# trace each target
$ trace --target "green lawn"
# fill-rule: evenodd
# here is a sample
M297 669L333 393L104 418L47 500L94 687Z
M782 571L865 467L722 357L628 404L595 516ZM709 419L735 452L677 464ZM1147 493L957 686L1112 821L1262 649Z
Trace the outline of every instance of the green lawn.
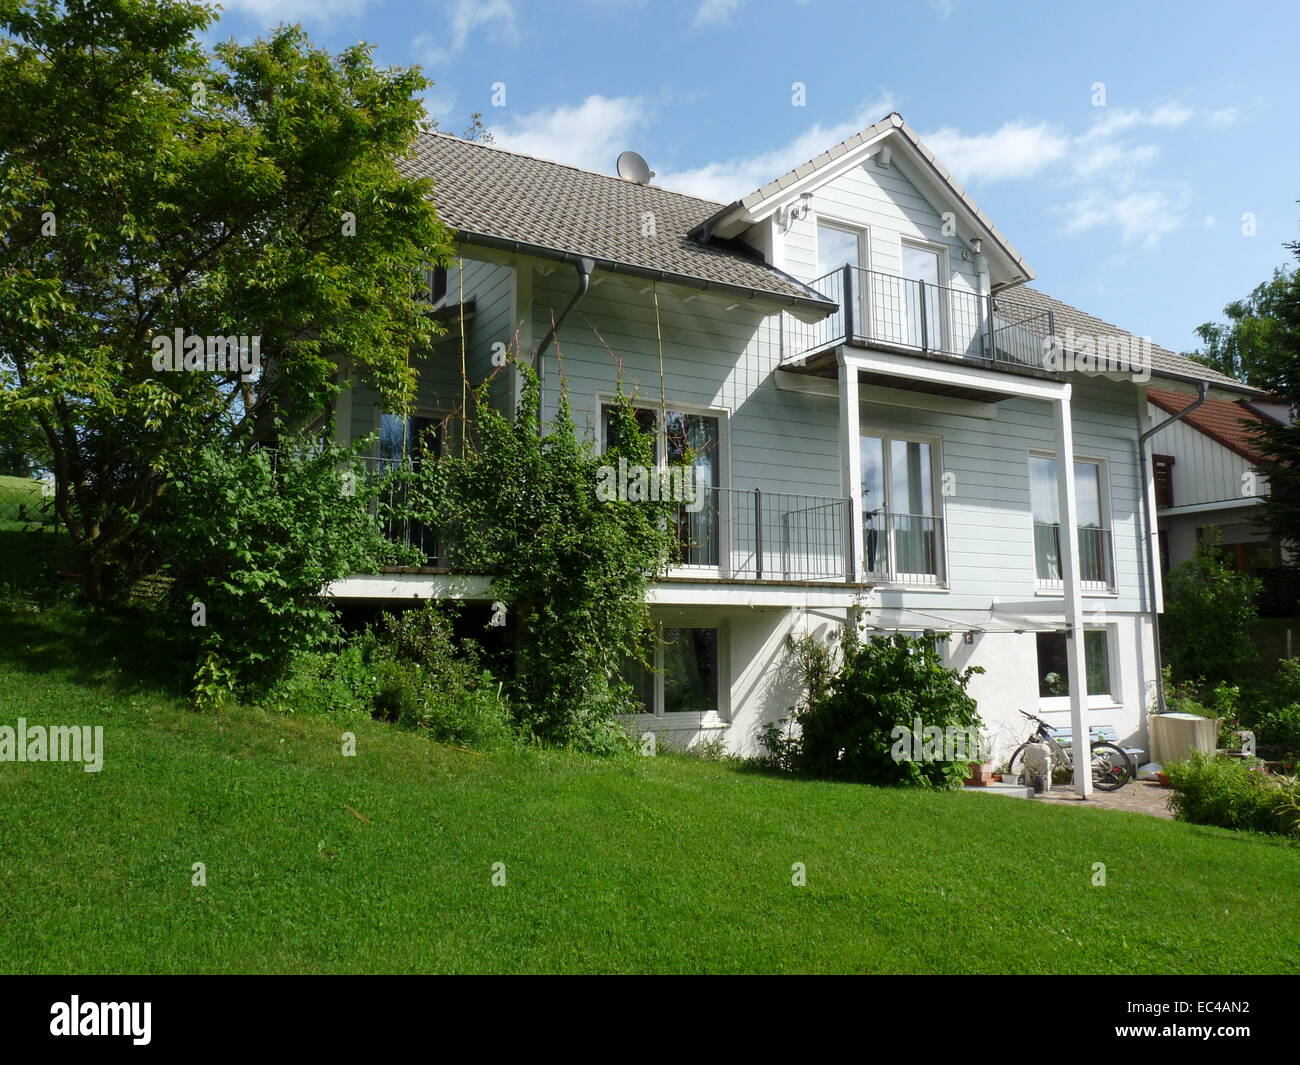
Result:
M357 723L358 756L339 755L342 722L279 717L248 709L199 716L166 691L177 684L147 627L123 627L104 619L56 622L52 615L0 613L0 723L103 724L105 768L95 775L68 764L0 764L0 970L8 972L644 971L1075 972L1300 972L1300 846L1150 818L962 794L933 794L781 779L678 757L607 762L539 751L482 756L440 746L383 724ZM793 862L807 865L807 887L790 885ZM207 887L191 886L192 864L206 863ZM1091 887L1094 862L1106 863L1106 887ZM506 886L489 882L495 862L506 863Z

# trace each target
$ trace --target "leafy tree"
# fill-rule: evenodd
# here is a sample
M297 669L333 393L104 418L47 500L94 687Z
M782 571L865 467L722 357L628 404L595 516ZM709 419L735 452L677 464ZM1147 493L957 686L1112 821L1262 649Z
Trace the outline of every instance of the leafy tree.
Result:
M257 696L275 682L294 655L320 650L336 639L335 606L326 594L327 585L354 572L371 572L397 556L397 546L384 538L372 510L384 491L383 480L368 475L351 451L292 436L277 450L232 451L217 443L195 451L190 467L171 484L162 520L155 530L177 582L180 604L190 617L200 656L195 692L204 702L213 703L230 691Z
M1161 630L1163 656L1174 682L1231 683L1241 678L1242 670L1256 659L1257 653L1252 637L1252 625L1257 616L1255 601L1261 582L1230 569L1220 554L1217 536L1209 535L1198 543L1192 558L1174 569L1170 575Z
M275 438L281 426L321 417L339 386L338 362L346 358L395 411L403 408L413 389L410 350L429 341L433 327L421 304L421 266L446 257L449 240L427 197L428 183L402 176L395 161L408 151L424 117L417 95L428 83L417 69L375 67L368 47L358 44L335 56L313 47L299 27L281 27L265 40L222 43L208 56L195 36L214 21L214 9L182 0L0 0L0 419L27 418L39 425L56 481L55 507L81 554L86 594L99 599L110 589L113 562L144 548L140 531L158 513L168 483L196 462L199 449L215 440L237 450ZM204 363L202 371L159 371L153 358L177 329L187 336L260 338L260 369Z
M1223 310L1228 322L1205 322L1194 330L1205 344L1203 349L1186 353L1188 357L1256 387L1277 391L1290 390L1299 368L1290 356L1300 350L1291 343L1284 318L1300 281L1294 271L1278 268L1271 279L1257 286L1247 298L1229 303Z
M1225 307L1226 323L1205 323L1196 330L1207 346L1189 355L1194 358L1290 402L1293 409L1300 409L1300 269L1277 269L1271 279L1257 287L1245 300L1237 301ZM1289 548L1300 551L1300 427L1296 424L1259 426L1247 422L1266 457L1257 467L1268 478L1269 492L1264 501L1262 520ZM1284 246L1300 260L1300 240Z

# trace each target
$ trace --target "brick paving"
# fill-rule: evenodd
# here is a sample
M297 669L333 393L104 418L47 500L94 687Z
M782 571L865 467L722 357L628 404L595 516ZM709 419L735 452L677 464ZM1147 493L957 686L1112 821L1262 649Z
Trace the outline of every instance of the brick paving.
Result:
M1173 791L1154 782L1136 780L1114 792L1093 791L1091 797L1086 801L1078 799L1071 786L1057 787L1044 796L1035 796L1034 801L1083 806L1093 808L1141 813L1173 820L1173 815L1166 803Z

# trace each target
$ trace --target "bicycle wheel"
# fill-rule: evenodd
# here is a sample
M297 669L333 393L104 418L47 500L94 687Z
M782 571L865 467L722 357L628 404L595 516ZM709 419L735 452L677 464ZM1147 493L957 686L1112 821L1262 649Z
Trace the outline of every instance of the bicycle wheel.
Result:
M1131 760L1126 752L1115 744L1109 742L1099 741L1091 745L1092 780L1095 788L1104 791L1116 791L1131 781L1135 775Z
M1008 762L1008 772L1002 775L1004 783L1024 784L1024 757L1028 742L1028 740L1015 750Z

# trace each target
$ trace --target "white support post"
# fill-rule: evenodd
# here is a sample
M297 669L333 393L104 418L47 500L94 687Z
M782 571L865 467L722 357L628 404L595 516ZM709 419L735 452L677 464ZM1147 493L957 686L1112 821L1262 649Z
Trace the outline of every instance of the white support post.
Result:
M863 514L858 369L846 359L845 351L841 348L837 354L839 385L841 465L842 473L842 496L849 501L846 550L847 574L853 582L859 582L864 578L862 528Z
M1074 786L1080 798L1087 798L1092 791L1090 741L1086 711L1088 694L1087 689L1085 644L1082 623L1083 616L1080 576L1077 497L1075 484L1070 391L1068 385L1061 398L1052 402L1055 426L1060 530L1059 529L1064 611L1067 628L1066 650L1073 740Z

